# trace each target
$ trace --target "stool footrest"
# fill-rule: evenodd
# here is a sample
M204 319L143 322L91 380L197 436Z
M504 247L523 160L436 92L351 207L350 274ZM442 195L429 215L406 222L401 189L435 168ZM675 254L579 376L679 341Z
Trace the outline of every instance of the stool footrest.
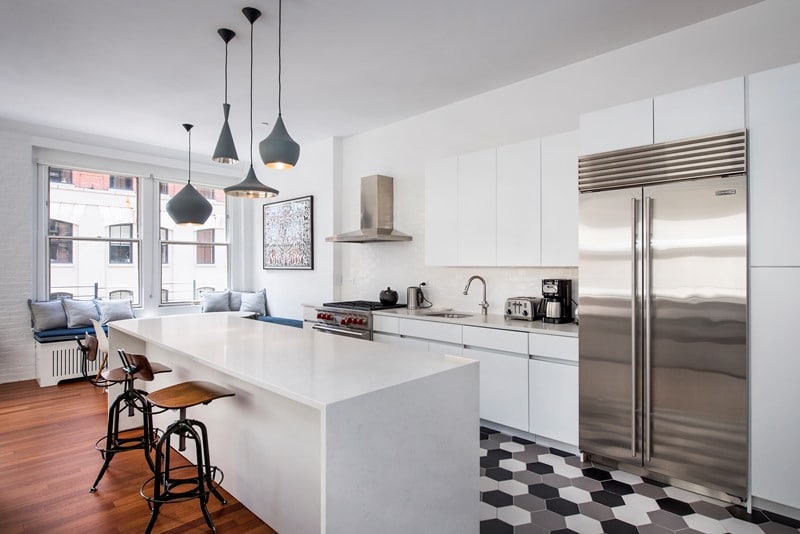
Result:
M158 498L154 497L154 487L156 476L148 478L142 485L140 489L140 495L149 503L157 503L161 504L187 501L216 494L224 478L224 473L216 466L209 466L211 476L206 476L203 486L205 490L201 491L199 481L197 477L197 465L187 465L171 469L171 473L180 473L184 471L189 471L196 476L188 476L184 478L171 477L167 482L166 489L162 491ZM193 487L184 491L179 491L178 488L185 485L192 485ZM223 499L222 504L227 504Z

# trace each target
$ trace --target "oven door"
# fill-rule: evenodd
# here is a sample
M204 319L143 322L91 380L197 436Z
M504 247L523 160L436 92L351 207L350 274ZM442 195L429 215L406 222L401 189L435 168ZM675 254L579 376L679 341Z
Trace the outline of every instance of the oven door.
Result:
M365 330L356 330L341 326L335 326L320 323L312 325L312 329L321 332L350 337L359 339L370 340L372 339L371 331Z

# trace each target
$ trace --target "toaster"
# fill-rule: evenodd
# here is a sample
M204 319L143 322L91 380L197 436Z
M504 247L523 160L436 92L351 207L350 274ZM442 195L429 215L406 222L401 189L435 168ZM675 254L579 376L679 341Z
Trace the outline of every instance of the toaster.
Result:
M538 297L512 297L505 300L505 318L526 320L531 321L539 319L543 316L542 307L542 299Z

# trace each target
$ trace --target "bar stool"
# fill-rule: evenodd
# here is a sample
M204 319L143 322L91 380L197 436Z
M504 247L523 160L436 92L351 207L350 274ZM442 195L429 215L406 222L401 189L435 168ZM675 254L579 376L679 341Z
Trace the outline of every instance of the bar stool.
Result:
M223 505L228 503L218 491L224 475L220 469L210 464L207 429L201 421L186 418L186 408L201 404L208 404L216 399L235 395L235 393L221 386L209 382L199 381L189 381L164 388L150 393L147 400L150 404L161 408L179 410L179 419L171 424L159 439L156 447L154 476L145 481L141 487L140 494L146 500L151 511L151 516L145 532L150 534L163 504L198 499L205 519L212 532L217 532L206 505L212 493ZM186 450L186 438L194 441L196 465L184 465L176 467L172 465L172 438L178 436L180 452Z
M149 362L147 356L129 353L119 348L118 352L123 363L122 367L102 371L102 378L107 384L124 383L124 390L117 397L109 409L106 435L97 440L95 447L100 452L104 462L89 492L95 492L111 461L117 453L135 450L143 450L145 458L151 470L155 468L150 452L155 448L157 433L153 425L151 408L146 399L148 392L134 388L134 380L152 381L155 374L170 372L170 368L155 362ZM128 417L133 417L136 411L142 414L141 434L124 435L137 429L120 430L120 414L127 409Z

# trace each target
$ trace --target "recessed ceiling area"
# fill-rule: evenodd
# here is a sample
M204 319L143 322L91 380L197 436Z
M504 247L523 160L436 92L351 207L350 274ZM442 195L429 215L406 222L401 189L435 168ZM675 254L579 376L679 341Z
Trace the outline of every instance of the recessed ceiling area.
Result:
M284 0L283 5L283 116L288 130L300 144L362 132L756 3L761 0L496 0ZM198 153L211 154L222 124L223 82L225 46L216 29L226 27L238 33L229 46L229 82L230 124L242 159L247 159L249 95L249 26L240 9L252 5L264 13L254 26L254 115L256 144L268 134L277 114L277 1L226 2L218 0L138 0L134 2L109 2L105 0L0 0L0 118L172 149L184 149L185 135L181 123L194 123L193 145Z

